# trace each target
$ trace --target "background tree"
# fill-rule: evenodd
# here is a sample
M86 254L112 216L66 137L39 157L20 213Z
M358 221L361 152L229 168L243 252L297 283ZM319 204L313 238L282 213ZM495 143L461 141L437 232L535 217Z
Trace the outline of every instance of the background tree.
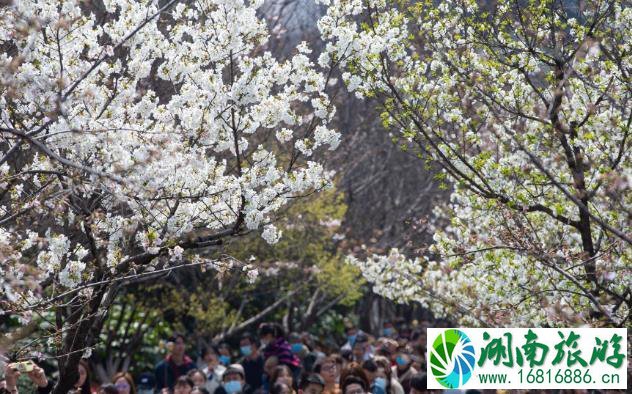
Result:
M494 326L581 323L627 325L632 297L629 290L630 262L630 134L631 110L629 31L632 15L629 1L584 2L555 0L529 3L518 1L479 2L462 0L435 2L333 1L318 25L328 47L320 59L323 64L333 60L342 64L348 89L360 97L376 98L382 103L384 124L399 130L399 140L425 161L434 160L442 169L439 179L454 185L450 203L436 213L450 224L435 227L434 245L422 259L409 261L397 251L356 263L383 294L398 300L420 300L442 315L460 315L465 323ZM417 285L410 289L393 277Z
M130 281L157 276L180 264L206 265L217 257L199 257L196 251L215 247L228 238L263 228L262 237L272 244L281 237L272 221L289 199L316 192L329 184L331 174L323 169L322 158L310 158L318 149L337 147L339 134L326 127L333 111L326 93L328 78L315 71L304 44L283 62L260 50L268 36L266 25L255 13L262 1L171 1L103 1L103 7L79 1L22 1L0 8L1 74L0 123L0 174L2 181L0 223L0 283L3 315L27 323L35 314L49 320L60 374L54 393L67 392L77 379L77 364L84 351L96 342L108 309L121 286Z

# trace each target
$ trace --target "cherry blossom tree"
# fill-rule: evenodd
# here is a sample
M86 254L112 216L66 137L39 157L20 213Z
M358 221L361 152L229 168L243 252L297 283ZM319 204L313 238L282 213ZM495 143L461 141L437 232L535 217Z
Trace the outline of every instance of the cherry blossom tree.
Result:
M397 132L397 140L424 160L435 162L443 168L438 180L452 186L450 202L436 209L434 245L412 261L395 249L387 255L352 258L381 294L400 301L420 301L439 314L460 318L465 325L520 326L570 324L629 325L632 245L631 208L632 159L629 136L632 117L630 78L632 59L630 36L632 10L630 1L585 2L568 0L483 2L472 0L416 1L352 0L321 0L329 9L318 25L328 45L319 62L340 61L346 86L359 97L381 100L383 122Z
M266 23L256 15L262 0L140 1L108 0L96 2L65 0L28 0L0 6L0 313L27 326L37 319L50 325L49 343L56 347L60 376L54 393L67 392L77 379L77 361L97 339L104 318L120 286L128 282L151 278L179 266L212 264L212 250L227 238L258 230L267 242L276 243L281 235L274 224L276 214L292 200L329 186L331 175L317 151L336 149L340 135L327 126L334 113L326 92L331 73L321 74L308 58L310 50L304 42L286 59L277 59L264 49L268 38ZM22 330L12 332L14 344Z

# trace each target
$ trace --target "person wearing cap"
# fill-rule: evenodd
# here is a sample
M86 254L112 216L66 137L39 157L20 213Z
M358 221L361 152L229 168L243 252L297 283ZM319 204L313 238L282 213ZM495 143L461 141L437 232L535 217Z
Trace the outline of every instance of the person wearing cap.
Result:
M240 394L250 390L245 382L245 380L243 368L239 368L234 364L228 367L224 373L222 379L222 385L215 390L214 394Z
M258 390L263 384L262 378L264 373L264 363L265 361L263 355L260 353L258 344L254 337L251 334L247 333L241 337L240 344L240 352L242 355L241 364L244 370L245 380L251 392Z
M172 390L177 380L181 376L185 376L188 372L196 367L195 363L185 353L185 337L181 334L176 333L169 338L169 353L156 367L155 373L156 379L156 388L159 391L165 388Z
M154 374L146 372L140 375L137 382L137 394L153 394L154 392L155 381Z
M325 382L322 377L318 374L314 373L304 375L299 384L298 394L322 394L324 390L325 386Z

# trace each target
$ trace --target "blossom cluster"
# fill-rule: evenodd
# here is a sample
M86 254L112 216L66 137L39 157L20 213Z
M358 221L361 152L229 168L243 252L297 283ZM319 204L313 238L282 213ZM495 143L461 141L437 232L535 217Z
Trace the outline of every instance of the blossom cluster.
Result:
M318 23L327 47L320 59L340 62L346 87L358 96L375 98L382 104L384 125L399 131L398 138L424 158L435 160L442 168L437 177L454 185L449 203L436 209L437 224L433 248L421 261L375 256L360 264L380 292L403 302L415 297L441 315L458 316L466 323L498 325L583 324L602 319L616 325L628 319L631 260L629 212L631 208L632 154L629 146L630 106L629 72L632 59L628 32L632 24L632 9L617 2L593 3L581 9L567 9L553 1L527 3L509 0L486 4L473 0L447 0L439 2L392 2L381 0L326 0L327 13Z
M99 277L125 274L134 256L149 256L150 264L158 262L160 256L178 263L187 257L200 235L227 234L263 229L262 238L273 244L281 235L274 225L275 214L292 199L329 186L332 175L317 150L336 149L341 137L329 124L335 111L325 90L329 81L309 59L310 50L304 42L286 59L277 59L264 49L268 38L267 24L256 14L261 0L141 1L109 0L87 7L84 1L31 0L0 7L0 41L10 50L0 52L0 130L3 142L0 146L0 181L2 188L0 206L0 296L18 302L26 291L38 292L38 282L55 283L70 289Z

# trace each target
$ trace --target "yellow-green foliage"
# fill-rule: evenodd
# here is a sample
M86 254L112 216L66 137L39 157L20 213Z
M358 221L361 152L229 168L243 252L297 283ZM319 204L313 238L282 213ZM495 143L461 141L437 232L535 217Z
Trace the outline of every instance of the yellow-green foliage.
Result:
M278 262L292 262L298 265L296 274L304 276L303 272L312 272L316 283L321 290L333 297L344 295L340 303L349 306L361 297L361 287L364 283L358 269L345 263L343 254L336 249L333 237L340 229L340 223L343 219L347 209L344 199L344 194L332 189L323 191L309 198L302 199L291 205L282 221L277 224L283 232L281 240L275 245L269 245L255 234L246 240L238 240L228 253L245 261L251 256L256 256L256 264L266 267ZM281 275L292 274L282 272Z

